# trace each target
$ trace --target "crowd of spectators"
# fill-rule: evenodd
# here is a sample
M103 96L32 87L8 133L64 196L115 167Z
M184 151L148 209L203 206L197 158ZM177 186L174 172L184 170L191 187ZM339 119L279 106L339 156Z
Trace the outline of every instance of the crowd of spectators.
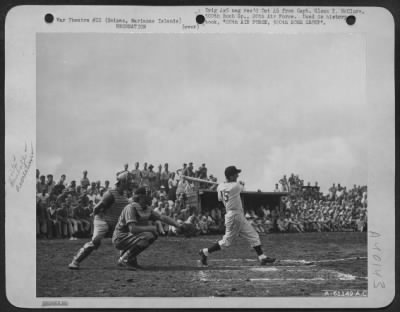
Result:
M37 238L67 238L74 240L80 237L90 236L93 232L92 222L93 218L93 208L101 199L104 193L112 186L108 180L104 181L104 185L101 181L90 181L87 170L83 171L81 179L67 182L66 175L62 175L56 183L52 174L42 175L38 169L36 175L37 182L36 187L37 229ZM217 178L212 175L208 175L206 164L202 164L196 171L192 162L185 164L178 170L170 172L168 163L158 166L158 171L153 171L154 165L145 163L141 169L137 161L133 170L129 171L129 165L125 164L122 170L116 172L116 176L126 171L130 173L133 181L131 190L125 192L125 196L131 199L134 192L138 187L145 187L151 195L153 208L160 213L176 218L180 222L190 222L196 224L199 234L218 232L223 231L223 219L220 207L216 208L205 214L199 214L197 207L191 206L188 200L189 194L199 188L215 190L216 184L192 182L180 177L187 176L217 182ZM159 223L159 230L162 235L176 235L176 229Z
M275 186L275 192L285 192L280 205L275 207L262 206L258 207L245 207L246 217L259 233L278 232L333 231L365 231L367 226L367 186L354 186L350 190L334 183L327 194L321 193L317 183L312 187L309 182L305 186L303 180L293 174L287 179L285 175ZM195 171L193 163L183 164L182 168L170 172L167 164L159 165L157 171L153 171L154 166L144 163L142 169L137 162L131 172L127 163L116 175L129 171L133 180L132 189L124 194L131 200L135 189L139 187L146 187L152 198L152 206L158 212L174 218L180 222L192 223L196 226L199 235L224 233L224 220L225 208L221 205L201 211L189 201L190 194L201 188L215 190L216 184L193 182L181 177L186 176L217 182L216 177L207 174L207 168L204 163ZM80 180L67 181L66 175L62 175L56 183L52 174L42 175L38 169L36 175L37 238L64 238L74 240L80 237L89 237L93 232L93 208L101 199L104 193L112 186L109 181L91 181L85 169ZM161 235L177 235L175 227L157 222L157 226Z
M269 232L307 232L314 231L318 232L327 231L366 231L367 227L367 209L368 203L367 190L367 186L359 186L355 185L350 189L340 184L333 184L325 195L321 192L317 182L312 186L310 182L305 185L304 180L300 179L298 175L290 174L292 175L287 179L285 174L275 186L274 192L285 192L279 207L257 207L246 212L246 218L250 220L255 229L260 233Z

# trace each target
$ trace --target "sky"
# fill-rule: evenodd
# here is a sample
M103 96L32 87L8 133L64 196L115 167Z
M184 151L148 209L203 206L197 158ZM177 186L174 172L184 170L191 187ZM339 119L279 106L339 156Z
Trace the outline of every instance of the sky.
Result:
M116 172L127 162L132 170L135 161L157 165L167 162L174 170L191 161L197 167L206 162L209 171L223 181L224 168L230 164L242 169L240 179L245 181L247 190L273 191L274 186L283 175L297 174L306 182L318 182L324 192L334 183L350 186L366 184L368 172L367 153L367 114L365 94L365 43L362 37L348 34L304 34L300 35L250 34L38 34L37 40L37 165L42 174L53 173L57 181L61 174L66 174L68 181L80 178L84 169L89 171L88 177L93 180L113 180Z

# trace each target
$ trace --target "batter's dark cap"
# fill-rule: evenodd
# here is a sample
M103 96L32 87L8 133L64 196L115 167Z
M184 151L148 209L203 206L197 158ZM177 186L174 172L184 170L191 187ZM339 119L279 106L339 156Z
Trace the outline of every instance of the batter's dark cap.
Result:
M135 192L135 194L136 196L147 195L147 193L146 188L142 187L138 188Z
M228 166L225 170L225 177L227 178L231 176L241 172L241 170L236 168L235 166Z

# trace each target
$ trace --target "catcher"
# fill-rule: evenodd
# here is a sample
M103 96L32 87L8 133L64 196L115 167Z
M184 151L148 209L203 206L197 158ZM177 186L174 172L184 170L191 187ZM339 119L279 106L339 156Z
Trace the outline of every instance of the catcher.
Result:
M156 226L151 224L151 221L161 220L160 221L176 227L179 233L185 234L191 231L192 227L182 224L167 216L155 212L151 206L151 200L144 187L140 187L135 191L133 203L127 205L122 211L114 231L112 241L114 245L120 252L120 256L118 260L118 265L131 270L136 270L140 267L137 261L137 256L151 245L158 237L158 231Z

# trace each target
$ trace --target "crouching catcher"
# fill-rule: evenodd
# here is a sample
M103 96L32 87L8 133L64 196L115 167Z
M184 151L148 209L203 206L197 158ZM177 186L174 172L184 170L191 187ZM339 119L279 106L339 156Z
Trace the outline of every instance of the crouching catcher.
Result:
M159 220L180 229L183 226L173 219L167 216L155 212L151 206L151 200L147 193L145 188L142 187L137 189L134 196L134 202L127 205L122 211L114 231L112 240L114 245L120 252L120 256L118 260L118 265L128 269L135 270L140 267L137 261L137 256L155 242L158 237L158 233L156 225L151 222Z

